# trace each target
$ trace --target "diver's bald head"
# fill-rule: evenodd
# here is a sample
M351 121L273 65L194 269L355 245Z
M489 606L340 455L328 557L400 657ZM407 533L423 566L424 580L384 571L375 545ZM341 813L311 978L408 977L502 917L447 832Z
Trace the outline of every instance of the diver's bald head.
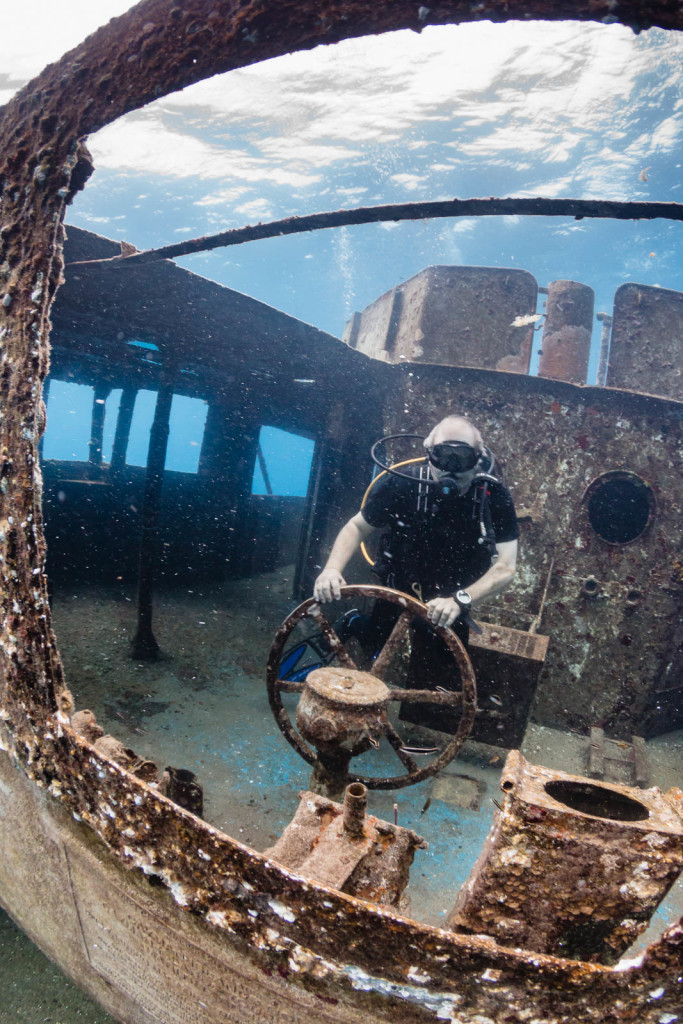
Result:
M449 415L436 424L424 442L425 448L450 441L459 441L470 445L481 453L483 449L483 439L478 429L465 417L458 415Z

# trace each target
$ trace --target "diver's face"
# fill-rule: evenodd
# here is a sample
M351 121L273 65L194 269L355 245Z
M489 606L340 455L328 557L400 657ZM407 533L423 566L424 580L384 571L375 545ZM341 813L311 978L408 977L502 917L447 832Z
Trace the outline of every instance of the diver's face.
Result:
M454 482L454 488L459 495L464 494L470 487L476 473L479 456L478 448L472 443L472 439L458 439L454 438L442 439L437 437L427 450L430 466L430 470L435 479L441 480L447 477Z

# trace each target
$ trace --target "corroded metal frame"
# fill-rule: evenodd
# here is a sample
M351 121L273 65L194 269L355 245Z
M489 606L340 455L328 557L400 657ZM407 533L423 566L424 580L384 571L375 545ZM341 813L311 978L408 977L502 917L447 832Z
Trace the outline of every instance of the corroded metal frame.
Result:
M620 971L502 947L485 938L458 936L425 926L298 878L179 808L97 751L70 728L72 705L52 630L45 578L38 443L44 424L42 384L48 369L49 312L62 275L63 220L66 205L92 170L83 139L127 112L206 77L286 53L355 36L406 28L418 31L431 24L534 18L622 22L637 31L655 25L667 29L683 29L683 10L677 0L576 0L488 0L420 5L414 0L145 0L44 70L0 111L0 595L4 615L0 640L0 744L34 784L49 791L72 817L85 822L122 864L163 880L179 904L222 932L226 959L239 946L258 967L286 972L291 993L311 991L335 1005L335 1020L357 1019L355 1007L380 1019L465 1019L528 1020L530 1014L549 1022L564 1020L611 1021L637 1018L647 1024L676 1009L683 927L677 924L652 945L642 959Z
M486 199L452 200L395 204L373 207L359 207L295 217L233 229L144 251L72 264L76 266L96 266L100 268L117 268L135 266L257 240L326 229L340 226L424 219L515 215L573 217L578 220L585 218L620 219L660 219L683 220L683 204L674 203L634 202L532 198L492 198Z

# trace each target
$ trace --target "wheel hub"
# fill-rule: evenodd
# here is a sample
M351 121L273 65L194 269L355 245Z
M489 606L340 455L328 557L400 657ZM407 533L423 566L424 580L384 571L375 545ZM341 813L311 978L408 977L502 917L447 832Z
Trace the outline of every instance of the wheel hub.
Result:
M324 667L309 673L297 710L296 722L301 735L321 752L332 755L343 750L347 756L357 756L378 742L384 727L390 692L383 682L367 672L340 667Z

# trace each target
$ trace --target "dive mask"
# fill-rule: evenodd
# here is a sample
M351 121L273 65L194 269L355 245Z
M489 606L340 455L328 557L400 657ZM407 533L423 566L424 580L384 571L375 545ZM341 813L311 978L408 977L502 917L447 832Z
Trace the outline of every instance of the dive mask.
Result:
M464 442L446 442L435 445L427 450L428 459L434 467L451 475L455 476L466 473L474 469L480 459L480 453L470 445Z

